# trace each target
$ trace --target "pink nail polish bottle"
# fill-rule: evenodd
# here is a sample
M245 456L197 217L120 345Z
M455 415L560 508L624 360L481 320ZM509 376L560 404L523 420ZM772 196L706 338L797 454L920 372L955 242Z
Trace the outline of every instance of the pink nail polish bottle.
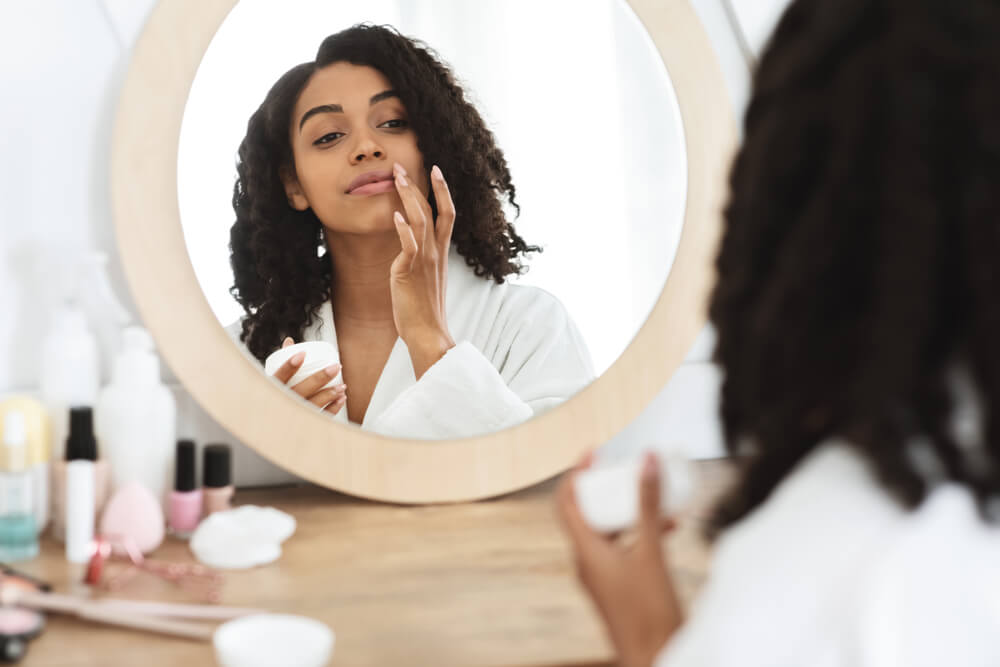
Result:
M168 512L168 521L171 532L177 537L186 538L190 536L198 526L202 512L202 490L196 486L195 466L196 462L196 453L194 441L182 440L177 443L176 454L175 489L170 493Z

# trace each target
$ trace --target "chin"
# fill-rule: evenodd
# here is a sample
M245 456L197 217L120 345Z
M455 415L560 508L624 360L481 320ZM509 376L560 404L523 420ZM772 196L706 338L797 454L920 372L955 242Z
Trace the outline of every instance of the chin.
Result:
M351 206L341 208L336 216L331 216L337 221L332 224L323 223L326 228L334 232L360 234L371 233L396 232L393 220L393 214L397 209L406 215L398 196L393 193L385 193L378 195L370 196L363 199L351 202Z

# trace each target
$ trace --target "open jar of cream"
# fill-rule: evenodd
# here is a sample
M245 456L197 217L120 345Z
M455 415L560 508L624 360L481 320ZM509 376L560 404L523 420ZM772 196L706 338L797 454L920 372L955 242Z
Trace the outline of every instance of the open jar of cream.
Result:
M324 341L309 341L298 343L278 350L269 355L265 361L265 372L272 377L289 359L299 352L305 352L305 358L301 366L288 382L286 386L293 387L315 373L331 365L339 362L337 350L332 344ZM342 372L334 377L323 388L329 388L341 383Z

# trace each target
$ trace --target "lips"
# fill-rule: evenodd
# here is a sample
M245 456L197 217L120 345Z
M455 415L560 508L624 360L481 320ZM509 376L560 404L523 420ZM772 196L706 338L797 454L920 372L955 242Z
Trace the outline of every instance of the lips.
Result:
M389 185L392 185L394 177L391 170L382 170L376 171L368 172L359 176L352 181L346 190L347 194L355 194L355 191L361 191L356 194L363 194L370 190L381 190L386 186L375 187L371 184L380 184L388 182Z

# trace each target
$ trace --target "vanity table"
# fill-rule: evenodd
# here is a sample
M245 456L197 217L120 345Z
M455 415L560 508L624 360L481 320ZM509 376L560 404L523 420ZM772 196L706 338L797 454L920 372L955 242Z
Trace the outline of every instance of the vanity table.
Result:
M552 495L558 480L552 480L498 499L456 505L404 506L369 502L310 485L239 490L237 503L274 506L295 516L299 526L277 563L251 570L227 572L221 603L313 617L329 625L337 635L332 665L601 665L613 663L613 652L597 616L575 578L569 548L557 521ZM212 645L48 615L46 631L30 644L25 666L140 665L144 667L214 665ZM724 461L699 462L702 482L695 499L667 544L682 597L689 603L704 579L709 552L699 533L708 508L732 477L731 466ZM17 568L49 581L59 593L74 588L60 545L46 539L40 557ZM116 597L192 601L189 596L154 578L142 574ZM153 556L170 560L191 561L186 543L169 538Z

